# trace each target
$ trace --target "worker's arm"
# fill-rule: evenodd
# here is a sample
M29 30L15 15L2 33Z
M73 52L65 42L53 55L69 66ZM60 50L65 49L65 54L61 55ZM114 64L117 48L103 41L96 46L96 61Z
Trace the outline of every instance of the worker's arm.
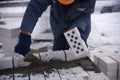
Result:
M31 33L32 33L33 30L35 25L36 25L36 21L37 23L39 16L40 18L42 14L52 2L52 0L31 0L29 3L24 15L20 29L23 30L27 31Z
M24 56L30 51L31 39L31 35L29 34L31 34L38 19L46 9L52 2L52 0L31 0L29 3L24 15L20 29L20 32L18 44L15 46L15 52L20 54Z

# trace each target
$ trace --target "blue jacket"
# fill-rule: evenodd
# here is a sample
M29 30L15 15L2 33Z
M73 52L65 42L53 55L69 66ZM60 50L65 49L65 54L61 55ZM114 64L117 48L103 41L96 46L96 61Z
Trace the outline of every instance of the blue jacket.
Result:
M46 9L49 5L51 5L50 18L50 22L53 33L55 39L59 37L59 35L63 33L65 30L66 29L72 27L70 26L74 26L78 27L79 30L83 39L86 40L90 32L91 27L90 22L91 24L90 19L90 14L94 11L95 1L96 0L76 0L72 5L66 6L59 4L54 0L31 0L29 3L25 13L23 19L20 29L22 29L28 31L32 33L33 30L36 23L38 19Z

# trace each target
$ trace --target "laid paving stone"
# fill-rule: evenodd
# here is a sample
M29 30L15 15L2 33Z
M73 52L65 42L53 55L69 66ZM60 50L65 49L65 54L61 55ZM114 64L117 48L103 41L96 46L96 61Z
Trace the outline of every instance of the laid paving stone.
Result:
M9 74L11 75L0 75L0 80L13 80L13 74Z
M53 34L51 33L43 33L45 34L34 35L32 38L32 40L39 41L53 41L54 39Z
M14 67L17 68L18 67L22 67L26 66L30 64L30 62L26 62L24 61L24 57L22 56L17 56L19 57L14 57Z
M81 78L77 79L78 78L73 78L61 79L62 80L83 80L82 76ZM84 78L84 80L85 80L85 79Z
M116 78L118 77L111 77L108 79L113 80L120 80Z
M14 74L14 79L17 80L29 80L29 75L27 74Z
M74 78L75 78L75 77L71 69L58 69L58 71L60 75L61 79Z
M89 79L92 80L110 80L107 76L103 75L97 75L95 76L89 76Z
M30 76L30 80L45 80L45 78L43 74L42 73L34 74L31 73Z
M117 70L117 62L112 59L109 57L100 57L100 66L103 66L105 69L110 70Z
M68 49L70 50L64 50L64 51L66 55L66 61L71 61L77 59L73 53L72 49Z
M48 51L47 48L47 44L41 43L34 43L33 45L32 43L30 47L31 51L31 52L35 53L42 52L47 52Z
M18 37L12 38L10 38L3 36L0 35L0 41L3 45L4 43L9 44L16 44L18 41Z
M71 69L73 73L76 78L81 78L82 77L89 76L87 72L82 69L82 68L78 66L78 67L71 68Z
M44 75L46 80L60 80L60 77L56 69L53 69L52 72L48 73L49 72L44 71Z
M0 59L0 70L4 69L13 68L13 66L12 57L3 57L1 58Z
M62 51L51 51L49 52L41 52L40 54L41 60L45 62L49 62L51 60L58 60L65 61L65 53Z
M7 37L8 38L13 38L18 36L19 34L19 28L12 27L8 26L10 27L1 27L0 30L0 35L3 36Z

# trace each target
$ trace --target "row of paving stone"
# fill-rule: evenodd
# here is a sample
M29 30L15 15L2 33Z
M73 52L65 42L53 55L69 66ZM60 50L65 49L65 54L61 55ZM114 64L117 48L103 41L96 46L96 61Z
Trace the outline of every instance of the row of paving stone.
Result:
M70 50L72 49L68 50L54 51L44 52L38 53L34 54L36 53L33 54L37 59L42 61L45 62L49 62L51 60L55 60L66 61L70 61L80 59L81 55L77 57L74 55L72 50ZM24 59L26 58L21 55L18 56L14 57L4 57L0 58L0 64L1 62L0 69L0 70L10 68L16 67L15 68L23 66L26 66L30 64L30 62L25 62ZM29 53L28 54L29 56Z
M66 69L57 69L59 70L53 69L54 70L50 73L48 73L44 71L43 73L34 74L30 73L26 74L16 74L4 75L0 75L0 80L109 80L108 77L107 77L102 73L97 73L90 71L85 71L79 66L77 67Z

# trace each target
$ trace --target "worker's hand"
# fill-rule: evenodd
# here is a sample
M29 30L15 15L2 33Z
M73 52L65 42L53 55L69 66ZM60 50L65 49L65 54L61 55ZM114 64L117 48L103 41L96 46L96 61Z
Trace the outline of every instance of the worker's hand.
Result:
M18 44L15 46L15 52L20 54L24 56L30 51L31 39L31 35L26 34L22 33L20 33L19 38Z

